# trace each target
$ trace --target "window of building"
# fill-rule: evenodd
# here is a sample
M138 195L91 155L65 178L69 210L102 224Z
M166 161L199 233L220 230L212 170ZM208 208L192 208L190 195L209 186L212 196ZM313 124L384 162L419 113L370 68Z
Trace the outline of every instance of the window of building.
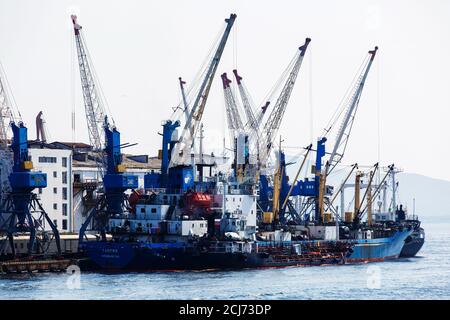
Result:
M67 187L63 187L62 190L62 196L63 200L67 200Z
M53 177L56 178L57 178L57 171L53 171Z
M56 210L57 210L57 203L53 203L53 209Z
M53 189L53 193L56 194L57 194L57 187L54 187Z
M56 163L57 161L56 157L49 157L41 156L43 157L39 157L39 160L38 158L39 163Z
M68 208L67 203L63 203L62 206L62 214L63 216L67 216L68 214Z
M55 219L54 221L53 219L53 223L57 229L58 226L58 222L57 224L58 221Z
M152 213L156 213L157 212L156 208L152 208L151 211Z
M142 212L140 213L145 213L145 208L143 206L140 211Z
M42 188L38 188L38 193L41 194L42 194Z
M62 222L62 228L63 230L67 230L67 219L63 219Z
M67 157L62 157L62 167L67 167Z
M65 171L63 172L62 173L62 182L63 184L67 184L67 172Z
M81 175L79 174L74 174L74 182L80 183L81 181Z

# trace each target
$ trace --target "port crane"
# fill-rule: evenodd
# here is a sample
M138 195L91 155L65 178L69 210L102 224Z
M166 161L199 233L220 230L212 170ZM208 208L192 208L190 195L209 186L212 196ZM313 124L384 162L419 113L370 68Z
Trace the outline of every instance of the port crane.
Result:
M336 139L330 156L325 165L323 172L316 167L316 171L315 174L317 183L319 186L319 191L315 208L315 221L324 221L324 203L326 191L326 180L328 176L335 167L341 160L344 154L358 107L361 96L371 67L377 53L378 47L375 47L374 50L370 50L357 77L353 87L348 97L344 100L343 109L341 110L345 111L341 124L338 130Z
M268 101L255 113L255 109L250 95L244 83L241 75L239 75L238 70L234 68L233 73L235 77L237 85L240 95L243 107L246 114L247 120L245 127L246 131L250 131L250 140L259 141L259 129L266 111L269 105L270 105L270 101Z
M185 124L179 139L172 153L169 167L180 165L185 165L189 163L192 146L202 118L211 86L223 52L232 27L236 18L236 14L231 14L229 18L224 20L227 25L214 55L207 68L207 70L190 111L188 120Z
M281 123L301 66L306 51L311 39L306 37L305 43L301 46L285 72L289 71L287 78L279 96L267 120L263 126L262 121L265 114L270 103L269 101L255 114L250 102L250 96L242 82L242 78L238 73L236 69L233 72L236 80L247 119L246 125L241 127L247 134L247 148L249 139L252 146L252 155L256 155L257 159L256 171L251 173L255 179L260 181L260 203L264 203L264 206L272 204L273 206L274 201L269 201L269 183L266 170L268 160L272 149L273 143ZM233 110L237 110L235 101L232 97L231 89L229 85L230 81L222 75L223 84L227 109L227 117L229 125L229 129L237 127L233 123ZM268 210L267 206L263 211ZM282 172L278 172L279 177Z
M235 77L237 85L240 95L243 107L246 115L247 121L244 127L244 131L247 133L249 142L249 148L256 150L256 155L260 154L259 153L258 146L260 138L260 126L262 122L264 116L267 109L270 104L269 100L255 113L253 103L250 95L247 88L243 82L243 78L239 75L237 69L233 69L233 73Z
M276 135L280 126L301 66L308 46L311 41L311 38L306 38L304 44L298 48L298 50L296 54L286 70L285 73L289 72L286 80L280 94L277 99L267 119L264 124L259 123L261 130L258 141L255 148L252 150L252 154L257 154L257 172L255 176L256 181L259 177L260 200L259 202L262 207L262 211L267 211L271 203L269 200L269 192L270 194L268 171L267 165ZM270 102L267 102L262 111L265 112Z
M39 171L33 171L33 165L28 152L28 131L21 118L19 111L17 116L12 109L11 100L8 95L6 75L0 69L0 107L0 148L2 179L8 179L7 183L2 183L2 202L0 206L0 254L9 254L16 257L16 245L14 239L19 234L28 234L27 254L41 254L47 252L52 241L56 243L57 253L61 255L60 237L57 228L44 209L37 194L32 191L38 188L45 188L47 184L47 175ZM11 152L8 146L8 127L12 128L12 139L11 143L12 157L11 162ZM51 232L46 229L46 222L50 228ZM7 251L8 243L10 252Z
M310 38L306 38L305 43L299 47L299 50L294 58L292 68L281 92L274 105L262 130L258 150L259 150L258 157L258 167L263 169L263 173L271 152L274 140L279 129L294 86L308 46L311 40Z
M240 184L244 181L245 172L248 167L250 161L249 156L249 136L248 131L242 120L236 99L230 87L231 80L227 78L227 73L221 74L222 81L225 101L228 127L230 135L230 142L234 147L234 156L233 167L235 176Z
M79 237L80 245L83 241L90 224L92 229L100 232L101 240L105 241L109 218L113 215L122 213L128 211L128 198L124 191L131 189L136 189L138 186L138 176L125 173L125 167L122 162L121 148L131 146L130 144L121 144L120 139L120 133L115 126L110 124L99 89L98 82L92 68L92 60L87 49L81 26L77 22L77 17L73 14L71 18L73 25L78 58L78 62L89 136L94 152L103 160L98 161L103 183L103 192L98 198L97 203L84 222L80 230Z
M225 19L226 26L212 57L208 63L205 71L200 74L204 75L198 91L194 92L195 97L191 105L188 104L184 90L184 83L180 82L180 87L182 90L185 117L186 121L178 138L177 131L181 124L179 120L168 120L163 123L161 158L161 173L149 173L144 177L145 188L161 188L183 190L187 190L193 187L194 183L194 166L192 163L191 154L193 147L195 138L200 127L201 120L205 109L211 86L233 25L236 18L236 14L231 14L229 18Z

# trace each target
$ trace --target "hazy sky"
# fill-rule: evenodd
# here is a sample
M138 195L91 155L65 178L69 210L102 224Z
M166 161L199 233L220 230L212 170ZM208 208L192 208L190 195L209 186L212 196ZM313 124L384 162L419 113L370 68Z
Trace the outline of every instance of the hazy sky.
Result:
M15 98L30 129L30 138L35 138L34 118L41 109L44 113L51 139L67 141L72 139L71 112L74 102L76 113L76 141L88 141L78 70L73 77L74 42L69 15L78 14L109 106L125 142L139 143L125 152L156 154L160 144L160 125L180 99L178 77L182 76L187 82L193 79L224 22L231 12L237 13L236 23L219 67L204 116L205 129L210 145L217 145L224 134L225 122L223 95L219 75L238 67L256 103L261 102L307 36L312 39L280 130L286 146L304 146L318 136L336 108L368 50L377 44L380 49L364 90L345 161L372 164L378 160L378 142L380 146L380 159L383 164L394 162L404 170L450 180L450 169L446 161L450 156L450 0L416 1L409 0L383 1L261 1L169 1L128 1L0 0L0 59L7 73Z

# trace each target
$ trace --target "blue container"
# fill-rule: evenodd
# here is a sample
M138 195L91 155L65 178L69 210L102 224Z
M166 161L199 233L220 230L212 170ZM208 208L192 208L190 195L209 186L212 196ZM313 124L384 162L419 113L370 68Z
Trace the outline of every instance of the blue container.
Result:
M138 177L134 175L126 174L106 174L103 179L104 185L106 189L124 189L122 190L130 189L134 189L138 188Z

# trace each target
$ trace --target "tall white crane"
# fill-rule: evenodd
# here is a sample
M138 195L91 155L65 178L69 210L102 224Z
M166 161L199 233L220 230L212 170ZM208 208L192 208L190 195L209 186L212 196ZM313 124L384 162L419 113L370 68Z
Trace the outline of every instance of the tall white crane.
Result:
M174 148L170 160L169 167L180 165L189 165L191 160L190 157L193 145L204 111L211 86L219 63L232 27L236 18L236 14L231 14L229 18L225 19L226 27L213 57L208 66L204 77L190 110L188 119L185 124L179 139Z
M77 22L77 16L73 15L71 17L73 23L78 59L84 103L90 142L95 152L102 152L104 145L104 140L103 129L106 113L103 100L99 90L98 89L99 86L95 77L93 68L91 67L92 63L82 31L82 27Z
M286 82L261 132L261 138L259 142L259 153L258 166L263 169L266 165L272 149L273 143L279 128L293 89L295 83L304 57L307 48L311 40L310 38L306 38L305 43L299 47L299 50L294 59L294 63Z
M7 83L6 76L4 73L2 68L0 68L0 148L4 149L7 147L8 139L8 131L11 121L12 123L15 119L11 106L11 100L7 91Z
M71 18L73 23L78 59L85 112L87 123L89 139L94 151L97 155L97 165L102 179L104 177L106 164L103 154L105 145L104 126L108 124L105 123L106 111L101 93L101 90L97 81L91 58L83 35L82 28L77 22L77 16L72 14Z

